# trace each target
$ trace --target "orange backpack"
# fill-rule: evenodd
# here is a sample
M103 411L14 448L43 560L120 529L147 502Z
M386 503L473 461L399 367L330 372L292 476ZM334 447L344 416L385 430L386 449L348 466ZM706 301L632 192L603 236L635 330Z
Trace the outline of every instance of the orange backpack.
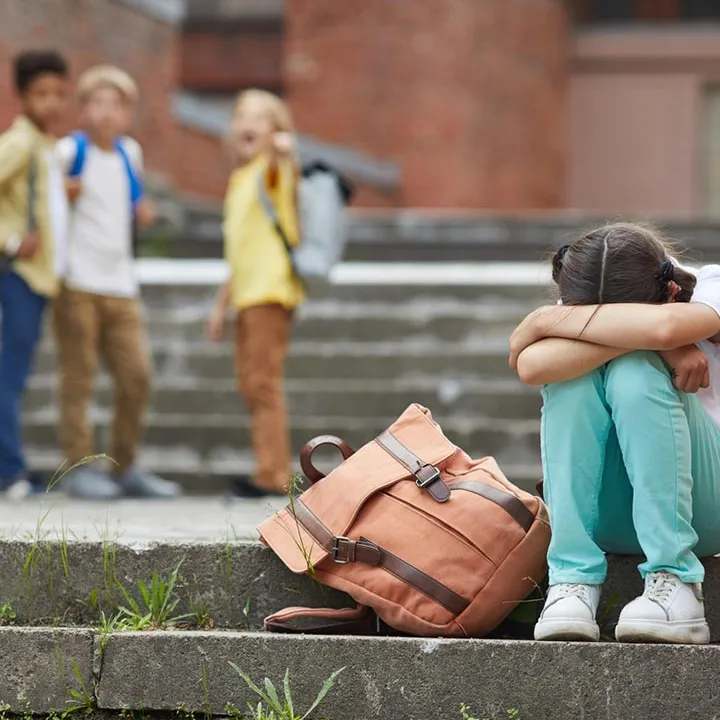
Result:
M266 619L266 630L295 631L296 620L323 620L320 631L354 630L369 631L374 617L367 608L394 630L421 636L481 637L496 628L545 576L550 529L544 501L520 489L507 480L492 457L474 460L451 443L425 408L412 404L386 432L356 452L336 437L324 436L311 441L303 451L300 464L313 486L258 528L262 538L294 573L311 573L320 582L350 595L358 602L358 610L288 608ZM339 448L346 460L325 478L311 463L312 452L324 444Z

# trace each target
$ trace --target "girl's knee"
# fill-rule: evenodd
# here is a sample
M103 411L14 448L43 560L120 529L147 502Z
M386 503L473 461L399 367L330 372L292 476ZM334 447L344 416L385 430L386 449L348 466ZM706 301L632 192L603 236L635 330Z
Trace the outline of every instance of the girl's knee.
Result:
M597 395L598 388L602 386L602 378L598 369L592 372L578 378L567 381L545 385L542 389L542 394L546 404L551 401L556 402L582 405L588 395Z
M672 383L671 374L658 353L651 351L636 351L617 358L609 363L605 375L605 385L608 402L612 405L619 403L632 404L646 400L655 391L669 391L675 395L676 391Z

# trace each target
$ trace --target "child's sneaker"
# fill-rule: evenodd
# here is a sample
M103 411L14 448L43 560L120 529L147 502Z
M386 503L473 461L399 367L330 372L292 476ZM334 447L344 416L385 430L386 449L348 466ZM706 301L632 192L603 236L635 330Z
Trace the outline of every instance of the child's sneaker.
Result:
M574 584L565 583L551 586L548 591L547 598L541 615L535 627L534 636L536 640L558 640L599 641L600 632L596 617L602 586L598 585Z
M71 470L61 481L61 487L69 496L81 499L95 501L107 501L114 500L120 497L122 491L109 475L90 464L77 467Z
M31 479L25 476L22 476L9 483L4 491L4 496L8 499L14 501L19 501L38 496L44 492L44 489L32 483Z
M173 499L181 496L182 492L181 486L177 483L161 478L151 471L141 469L137 465L133 465L117 478L119 484L126 496L143 498L166 499Z
M617 641L634 642L658 642L684 644L708 644L710 640L710 632L705 617L701 583L688 584L683 582L675 575L662 571L648 574L645 579L645 590L643 595L631 602L622 610L616 630Z

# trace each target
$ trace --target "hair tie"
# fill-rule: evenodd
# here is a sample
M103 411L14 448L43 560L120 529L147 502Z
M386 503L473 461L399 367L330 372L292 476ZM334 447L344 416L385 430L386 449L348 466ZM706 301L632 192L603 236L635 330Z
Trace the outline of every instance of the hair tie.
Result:
M559 248L556 254L556 258L558 263L562 264L568 251L570 248L570 244L565 244Z
M661 263L660 270L659 279L664 283L668 283L675 280L675 267L672 261L666 260Z

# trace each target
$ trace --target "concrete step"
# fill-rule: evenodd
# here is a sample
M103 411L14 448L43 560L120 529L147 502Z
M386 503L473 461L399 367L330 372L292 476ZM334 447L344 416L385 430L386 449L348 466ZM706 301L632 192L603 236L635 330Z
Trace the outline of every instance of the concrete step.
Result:
M533 213L523 217L507 217L483 213L410 210L357 211L351 214L350 237L344 257L349 261L393 262L447 262L544 261L561 245L571 242L586 232L612 219L573 212ZM718 223L714 221L681 221L656 218L665 233L695 257L703 258L705 262L715 261L720 257L717 247ZM221 226L219 217L204 216L200 219L191 218L170 249L175 257L222 257Z
M485 337L480 330L477 336L460 342L441 343L436 338L424 337L409 341L362 342L358 341L318 342L309 341L293 343L286 366L286 378L299 379L406 380L417 376L456 380L469 377L497 377L511 379L516 377L508 367L508 353L507 336ZM234 374L234 349L230 341L216 345L205 342L153 340L151 346L157 379L177 377L190 377L212 379L231 379ZM37 375L51 375L57 373L57 362L54 349L44 346L37 355L36 370Z
M249 448L233 450L223 449L204 454L192 447L154 447L145 444L140 451L138 461L140 465L169 480L179 483L187 496L230 496L233 479L240 475L252 475L255 461ZM40 446L30 443L26 445L25 451L31 470L41 474L47 484L59 491L62 487L57 483L68 467L56 442L51 445ZM528 487L532 487L532 478L541 476L539 467L522 469L523 481ZM294 472L299 472L299 462L295 462Z
M240 475L252 475L255 465L250 448L216 448L205 454L194 447L152 447L145 444L141 449L138 460L141 466L180 484L185 495L196 497L222 496L227 499L231 493L233 480ZM46 482L60 491L61 485L55 485L53 480L57 481L67 467L56 443L52 447L29 445L25 447L31 470L41 473ZM517 462L514 457L503 462L503 470L512 481L526 490L534 492L538 479L543 476L538 457L533 457L530 462ZM315 465L326 473L338 464L339 459L335 453L318 451L314 459ZM299 461L296 454L292 469L294 473L300 473Z
M208 717L244 713L249 701L254 709L258 702L230 662L263 687L263 678L269 678L282 698L283 679L288 672L295 709L303 712L310 707L327 677L343 669L313 717L335 720L461 720L461 704L469 707L475 717L491 720L576 720L580 718L651 720L658 718L716 718L719 647L543 643L491 640L435 640L404 638L269 636L264 633L165 631L96 635L88 630L17 628L0 628L0 643L5 671L0 679L0 690L11 712L57 713L78 704L78 697L91 708L90 718L139 712L153 716L174 713Z
M250 424L247 417L213 414L204 415L190 412L184 414L149 414L145 442L149 447L160 448L169 454L191 448L202 457L208 457L215 453L233 452L251 447ZM500 463L537 464L539 450L539 420L503 420L491 417L472 416L463 418L456 415L447 418L437 415L437 419L450 439L459 446L479 456L494 455ZM352 447L359 447L375 437L392 423L405 408L400 406L392 416L360 417L291 417L290 432L293 450L297 454L307 441L316 436L329 433L344 438ZM54 409L24 414L24 434L28 444L41 448L55 447L57 442L57 414ZM96 429L95 437L97 450L107 447L106 438L111 419L109 413L99 410L92 414Z
M225 533L224 541L127 541L123 535L123 527L97 527L96 541L75 541L71 522L45 526L44 518L47 508L38 507L35 529L26 538L0 541L0 582L20 624L30 624L41 619L56 622L58 617L75 624L91 624L97 620L100 608L111 613L115 604L124 602L117 582L129 590L137 591L137 582L149 579L153 572L168 575L181 563L180 580L176 588L179 615L201 607L221 627L261 628L264 617L288 605L344 607L353 603L345 594L321 586L309 576L292 574L272 551L255 542L239 540L229 518L214 510L219 535ZM608 577L604 586L600 609L603 637L611 639L617 616L622 607L642 592L642 582L636 567L642 559L629 556L610 556ZM720 558L705 559L706 578L704 585L706 612L713 642L720 642ZM282 506L283 500L277 499L259 511L258 522ZM158 512L173 513L173 502L157 502ZM146 503L142 513L146 517L154 505ZM97 604L86 602L95 589ZM146 537L154 537L146 528Z
M535 303L554 300L554 288L549 278L549 266L543 264L497 263L483 265L395 264L352 264L338 265L333 283L314 287L306 306L327 301L338 302L372 302L401 303L437 299L441 301L483 304L512 300ZM196 307L206 310L211 308L223 276L223 265L204 265L198 262L197 273L202 282L190 284L182 277L176 284L154 281L157 265L139 265L139 275L148 277L141 287L143 301L148 308L182 313L184 307ZM191 266L196 265L191 261L186 261ZM518 271L523 272L518 281Z
M338 668L347 668L320 710L327 718L435 720L460 719L460 704L467 704L478 717L561 720L588 718L709 718L717 716L718 645L704 647L532 642L513 640L456 640L399 638L279 636L253 631L263 613L288 605L340 606L351 601L336 592L324 591L307 577L291 575L270 551L253 544L160 545L134 548L112 543L81 543L41 540L34 543L6 543L0 546L0 582L26 594L6 593L19 621L41 619L46 623L92 622L118 601L117 579L131 592L139 579L146 583L154 571L166 575L182 561L176 612L189 611L196 621L218 620L215 631L130 632L109 634L85 629L0 627L0 648L5 669L0 680L0 695L13 711L42 713L67 706L71 688L81 692L79 677L88 691L88 701L102 710L141 709L148 711L171 711L179 707L208 715L226 715L228 703L242 709L251 696L228 663L232 661L259 683L268 676L280 687L286 670L290 670L296 706L308 707L324 680ZM611 574L606 584L604 606L611 602L610 617L640 590L640 580L634 566L638 558L611 558ZM720 560L707 562L706 605L714 639L718 640L720 600ZM249 626L250 632L227 631L236 625ZM611 634L611 621L603 627Z
M476 415L506 419L525 419L539 416L541 401L538 389L526 386L511 378L503 379L462 378L455 380L417 377L404 380L289 380L286 384L290 414L299 418L308 416L333 417L339 416L362 417L374 416L389 417L415 401L447 415ZM190 408L194 413L235 416L246 414L234 379L175 378L166 377L156 382L150 408L156 414L186 413ZM57 378L53 374L32 379L24 404L25 412L48 410L57 405ZM114 400L112 380L104 374L97 382L96 405L100 409L113 407Z
M343 302L331 300L310 302L299 310L293 333L294 341L322 341L359 340L378 341L411 339L430 336L441 342L462 340L482 328L484 333L507 337L514 328L537 304L530 301L498 300L479 303L445 299L438 297L400 303L360 301ZM185 305L181 311L151 310L147 315L147 329L151 338L166 340L204 340L209 312L205 307L192 308Z

